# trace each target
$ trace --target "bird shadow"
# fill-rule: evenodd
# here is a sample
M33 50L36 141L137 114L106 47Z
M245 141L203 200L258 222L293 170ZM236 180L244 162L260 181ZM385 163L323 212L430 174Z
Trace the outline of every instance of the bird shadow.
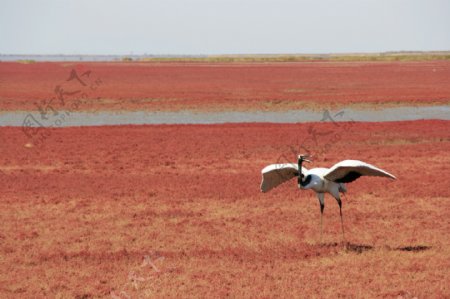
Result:
M393 250L399 251L410 252L419 252L428 250L432 248L431 246L419 245L415 246L407 246L394 248Z
M346 251L350 252L354 252L360 254L364 252L369 251L374 249L374 247L369 245L359 244L349 243L349 242L345 244Z
M353 252L359 254L375 249L375 247L370 245L350 243L351 242L341 243L337 243L333 242L335 243L322 243L320 246L323 248L335 248L340 246L343 245L346 251L349 252ZM392 248L390 247L384 247L388 250L392 251L413 252L420 252L428 250L432 248L431 246L421 245L417 245L415 246L405 246Z
M393 248L387 247L387 249L392 251L413 252L420 252L428 250L432 248L431 246L421 245L418 245L414 246L405 246ZM367 245L361 244L345 243L345 247L348 252L354 252L360 254L364 252L369 251L374 249L374 246Z
M335 248L341 246L343 246L346 251L351 252L362 253L369 250L371 250L375 247L369 245L359 244L355 244L347 242L345 243L338 243L334 242L332 243L322 243L320 246L323 248Z

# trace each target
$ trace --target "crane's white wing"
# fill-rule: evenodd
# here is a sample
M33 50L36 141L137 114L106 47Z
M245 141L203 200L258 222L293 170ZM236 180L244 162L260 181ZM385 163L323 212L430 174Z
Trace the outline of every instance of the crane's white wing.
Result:
M396 177L389 173L370 164L361 161L355 160L345 160L336 164L331 168L324 174L324 178L339 183L347 183L351 182L355 180L361 176L374 176L387 177L392 179L396 179Z
M285 163L283 164L272 164L267 166L261 171L262 175L261 191L266 192L289 180L298 175L298 165L294 163ZM302 166L302 172L306 173L307 169Z

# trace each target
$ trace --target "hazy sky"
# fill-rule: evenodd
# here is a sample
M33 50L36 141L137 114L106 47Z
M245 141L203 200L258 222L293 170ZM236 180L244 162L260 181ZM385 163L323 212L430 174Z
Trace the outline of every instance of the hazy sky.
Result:
M29 0L0 0L0 54L219 54L242 53L319 53L342 52L370 52L408 50L450 50L450 0L444 0L233 0Z

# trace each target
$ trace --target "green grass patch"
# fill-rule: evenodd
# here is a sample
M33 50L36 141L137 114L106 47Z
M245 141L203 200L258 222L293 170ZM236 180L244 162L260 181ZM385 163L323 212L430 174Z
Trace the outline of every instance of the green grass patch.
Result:
M37 62L34 60L28 59L25 59L21 60L16 61L23 64L31 64Z

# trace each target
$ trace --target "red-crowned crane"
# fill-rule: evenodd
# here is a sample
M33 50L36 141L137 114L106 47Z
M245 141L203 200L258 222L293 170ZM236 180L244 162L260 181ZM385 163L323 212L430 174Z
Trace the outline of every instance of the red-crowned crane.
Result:
M345 160L340 162L329 168L314 168L309 170L302 166L302 162L311 162L308 155L299 155L297 164L293 163L277 164L273 164L269 165L262 170L262 176L261 191L266 192L291 179L297 177L299 189L311 189L316 192L318 198L320 203L321 218L320 223L321 239L322 241L322 229L324 205L324 197L325 193L331 194L336 200L340 209L341 224L343 237L345 240L342 213L342 203L340 197L340 192L345 193L347 190L344 183L350 183L362 176L376 176L385 177L396 180L395 176L370 164L356 160Z

